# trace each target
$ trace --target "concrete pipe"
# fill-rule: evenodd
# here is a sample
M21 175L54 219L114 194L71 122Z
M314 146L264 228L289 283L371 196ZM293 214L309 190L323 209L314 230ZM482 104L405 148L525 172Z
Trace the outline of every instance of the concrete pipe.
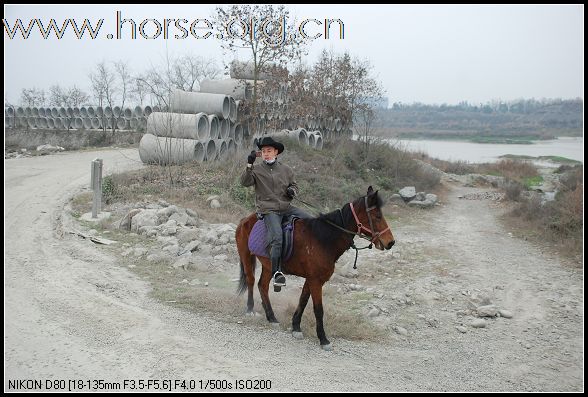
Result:
M20 107L19 106L16 110L16 115L19 117L23 117L25 116L25 112L24 108Z
M218 117L215 115L209 115L206 117L208 117L210 128L210 133L209 135L210 139L219 139L220 131L220 125Z
M230 129L230 121L226 119L219 120L220 124L219 125L219 133L220 139L227 139L229 135Z
M229 123L230 128L229 130L229 134L227 138L228 139L234 139L235 130L235 126L236 124L232 122Z
M148 117L153 111L152 107L150 106L145 106L144 110L143 111L143 115L146 117Z
M152 107L153 112L161 112L160 107L156 105Z
M47 127L50 129L55 129L55 119L51 118L47 118Z
M73 110L73 116L76 117L81 117L81 111L78 107L74 107Z
M303 128L299 128L299 129L293 131L294 136L297 138L300 145L308 145L308 135L307 131Z
M24 115L27 117L32 117L32 108L28 107L27 106L24 110Z
M118 106L114 106L116 107L112 108L112 112L115 118L119 118L120 117L122 113L122 109Z
M200 92L205 93L210 93L227 95L240 100L247 100L252 98L253 87L245 81L236 79L213 80L205 79L200 83Z
M146 130L147 126L147 117L143 116L139 118L139 128L143 130Z
M170 104L173 112L194 114L202 112L209 114L214 114L223 119L229 118L231 107L231 102L228 96L220 94L203 93L195 92L187 92L179 90L174 90L171 97Z
M323 138L319 135L316 136L315 146L317 150L322 150L323 146Z
M7 107L5 112L6 116L13 117L14 117L16 113L14 108L12 107Z
M46 128L46 123L44 118L38 117L34 117L35 121L36 128L43 129L41 128Z
M58 117L59 117L59 112L57 108L53 107L52 109L51 107L50 113L51 117L55 118Z
M229 118L233 123L237 121L237 115L238 117L237 110L237 106L236 102L233 97L229 97L230 105Z
M311 134L308 134L308 144L311 148L315 148L316 146L316 137L313 133L309 133Z
M111 118L113 116L113 112L111 107L108 106L103 109L103 115L107 118Z
M157 136L168 136L177 138L203 140L209 139L210 127L208 116L203 113L194 114L164 113L154 112L147 118L147 132Z
M137 117L134 117L130 119L130 123L129 126L131 130L136 130L138 128L139 124L139 122Z
M104 115L104 108L100 107L98 107L95 109L95 113L98 118L102 118Z
M227 142L226 140L216 139L215 142L216 147L218 148L217 159L224 160L226 160L228 156L228 147Z
M91 119L87 118L82 118L83 128L86 129L90 129L92 128L92 124Z
M124 130L125 128L125 119L121 117L116 120L116 126L118 130Z
M86 107L83 107L79 108L80 117L85 118L89 117L88 116L88 112Z
M133 116L138 117L144 116L143 115L143 111L141 107L142 106L136 106L133 113Z
M63 115L60 108L60 115L62 115L62 117L72 117L74 116L74 112L73 108L69 107L65 109L65 113Z
M203 162L205 155L203 144L193 139L182 139L161 137L157 137L151 134L145 134L140 141L139 150L140 157L143 163L165 165L169 164L176 165L194 161Z
M237 123L236 125L235 123L234 134L234 139L236 144L241 144L243 141L243 128L241 124L242 123Z
M230 156L236 153L237 149L237 145L236 145L234 140L230 139L227 142L227 150Z
M91 123L91 129L99 129L100 127L100 120L97 118L91 118L93 119L89 119Z
M129 108L125 108L123 112L123 116L126 120L130 120L131 119L133 115L133 111Z
M47 112L46 114L46 109L44 108L38 108L38 111L39 117L48 117Z
M82 129L83 127L83 122L82 118L78 117L76 117L71 121L73 121L72 124L73 128L78 129Z
M87 113L87 115L89 118L93 118L96 117L96 112L94 107L87 107L86 109Z
M203 143L205 150L205 161L214 161L216 157L216 145L214 139L210 139L208 140L203 141Z
M33 107L32 109L31 107L31 116L34 117L39 117L39 112L37 107Z
M35 118L31 117L27 117L26 119L27 123L27 127L30 128L36 128L36 122Z

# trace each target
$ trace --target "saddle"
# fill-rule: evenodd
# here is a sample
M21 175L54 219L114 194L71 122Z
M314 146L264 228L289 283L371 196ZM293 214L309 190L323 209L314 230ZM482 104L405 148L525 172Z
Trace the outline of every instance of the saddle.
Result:
M267 233L263 219L259 219L255 224L250 234L248 244L249 249L254 255L262 257L269 257L269 248L266 235ZM285 262L292 257L293 250L293 242L295 222L299 218L293 215L287 218L286 221L282 222L282 261Z

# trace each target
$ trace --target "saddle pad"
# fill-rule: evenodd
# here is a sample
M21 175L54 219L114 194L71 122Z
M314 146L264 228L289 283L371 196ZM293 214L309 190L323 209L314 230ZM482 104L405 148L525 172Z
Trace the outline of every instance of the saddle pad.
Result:
M267 232L265 224L263 220L258 220L255 224L249 236L248 245L249 249L254 255L264 257L269 257L269 252L267 238ZM282 256L283 262L287 261L292 255L294 227L294 223L288 223L282 226L283 233Z

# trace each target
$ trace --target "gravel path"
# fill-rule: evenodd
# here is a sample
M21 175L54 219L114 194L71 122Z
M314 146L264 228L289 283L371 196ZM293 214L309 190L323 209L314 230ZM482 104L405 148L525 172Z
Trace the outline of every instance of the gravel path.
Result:
M461 200L457 197L484 190L455 186L443 206L411 225L392 225L398 243L389 253L371 252L360 259L360 276L352 281L383 292L379 305L385 310L373 320L389 331L391 337L379 343L331 339L335 351L322 351L314 334L297 341L282 329L251 327L219 321L163 305L149 297L149 285L92 244L66 232L76 226L63 210L67 200L89 183L90 160L103 157L107 173L140 167L137 150L109 150L93 152L75 152L5 161L5 337L4 342L5 392L14 380L39 380L45 390L46 381L82 380L84 387L130 390L144 380L159 380L158 386L182 391L176 380L191 381L197 391L214 386L235 389L237 380L269 380L274 391L579 391L583 390L583 272L521 239L511 238L495 218L502 209L491 200ZM495 317L486 320L486 328L472 328L474 307L487 303L512 312L513 318ZM390 276L377 282L369 275L377 264L390 267ZM347 278L339 276L333 283L344 285ZM341 263L349 262L351 254L346 254ZM211 384L207 380L225 380ZM325 316L330 312L326 301Z

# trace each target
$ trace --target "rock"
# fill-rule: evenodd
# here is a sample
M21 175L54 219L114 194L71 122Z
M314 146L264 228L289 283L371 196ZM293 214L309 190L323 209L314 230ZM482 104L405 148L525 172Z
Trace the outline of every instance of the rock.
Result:
M157 212L157 210L153 209L146 209L134 215L131 220L131 231L137 232L141 227L146 226L157 226L159 223Z
M208 203L213 200L219 200L220 198L220 196L216 195L212 195L214 196L209 196L206 201L208 202L206 203Z
M193 252L197 251L198 248L201 243L200 241L196 240L189 242L184 248L184 251L189 252Z
M484 306L481 306L476 309L477 311L477 315L480 317L495 317L498 313L497 309L495 305L488 305Z
M44 144L46 145L41 145L36 148L37 151L54 152L60 151L64 151L65 150L63 147L50 145L48 144Z
M511 311L503 309L501 309L497 312L499 313L501 317L507 318L509 319L513 317L513 313Z
M471 326L474 328L485 328L486 326L486 321L482 319L475 319L471 322Z
M414 186L410 186L412 187L405 187L399 191L399 194L405 202L408 202L414 199L416 195L416 190Z
M423 201L424 201L426 196L425 197L425 192L418 192L415 197L414 200Z
M367 316L371 318L376 317L380 314L380 310L377 308L373 308L368 312Z
M468 332L467 331L467 329L465 327L461 326L457 326L455 327L459 332L464 333Z
M405 328L398 326L393 327L394 331L403 336L407 336L408 332Z
M430 202L434 204L436 204L438 200L438 199L437 195L430 193L431 194L426 194L425 199L425 201Z
M213 208L220 208L221 206L220 202L217 200L211 200L210 203L210 207Z
M144 255L149 251L145 248L137 247L139 248L134 248L134 252L133 253L135 257L140 257Z
M141 209L133 209L127 213L121 220L118 227L121 230L125 230L130 231L131 229L131 221L133 217L142 211Z

